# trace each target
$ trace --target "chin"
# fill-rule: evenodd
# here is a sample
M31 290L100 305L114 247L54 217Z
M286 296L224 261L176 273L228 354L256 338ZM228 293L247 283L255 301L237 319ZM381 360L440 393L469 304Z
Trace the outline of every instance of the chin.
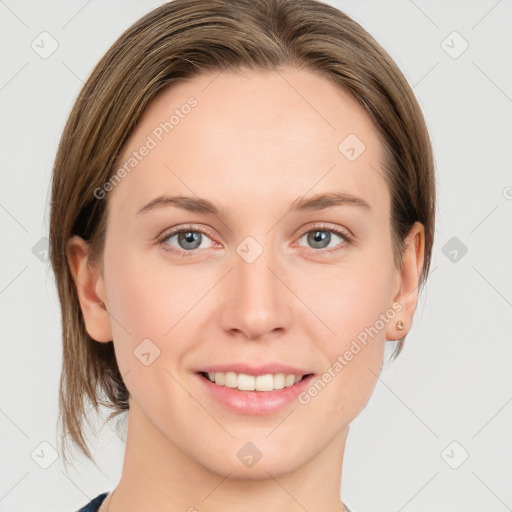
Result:
M257 436L252 436L253 442L247 440L250 436L244 436L243 440L231 440L231 446L217 446L215 452L210 452L209 457L205 458L202 450L194 454L196 462L212 472L231 479L250 480L262 480L274 477L281 477L295 471L307 463L308 458L315 456L304 449L304 443L299 443L303 446L287 446L285 442L271 443L267 440L266 444L263 439L259 442ZM264 436L269 435L266 430Z
M302 462L296 461L283 457L284 454L277 453L272 456L271 460L264 461L263 457L251 467L245 467L241 462L230 462L226 460L212 461L203 461L203 466L212 472L225 477L229 476L229 480L267 480L274 477L279 478L284 476L294 471L300 467Z

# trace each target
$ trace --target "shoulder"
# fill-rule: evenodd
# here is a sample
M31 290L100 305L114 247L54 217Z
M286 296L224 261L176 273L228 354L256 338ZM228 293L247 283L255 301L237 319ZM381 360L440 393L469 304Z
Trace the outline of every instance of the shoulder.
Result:
M108 492L105 492L99 495L88 503L77 511L78 512L97 512L102 503L108 494Z

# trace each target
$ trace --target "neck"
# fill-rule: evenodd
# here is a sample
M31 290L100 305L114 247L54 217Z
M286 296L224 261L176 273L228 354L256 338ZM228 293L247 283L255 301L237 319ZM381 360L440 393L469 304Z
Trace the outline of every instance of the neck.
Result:
M136 512L157 510L163 512L193 511L210 512L221 510L228 512L243 510L247 512L258 512L262 510L286 512L296 512L301 509L310 512L344 512L340 494L342 464L348 429L344 429L328 443L321 452L294 471L281 473L265 471L266 477L256 479L233 478L232 472L220 474L206 467L208 461L196 461L160 433L146 418L135 402L131 399L124 461L122 474L114 495L107 498L108 512Z

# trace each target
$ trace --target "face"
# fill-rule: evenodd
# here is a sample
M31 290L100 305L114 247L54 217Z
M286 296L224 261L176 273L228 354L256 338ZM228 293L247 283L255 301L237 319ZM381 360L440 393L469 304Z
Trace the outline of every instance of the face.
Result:
M108 195L109 213L102 273L97 289L105 303L119 367L130 394L130 414L136 415L145 434L156 433L165 445L175 447L198 464L218 473L254 478L284 474L305 465L329 445L346 436L348 426L369 400L381 368L385 341L398 316L394 300L400 290L400 270L394 267L390 223L390 194L382 175L382 143L370 119L349 95L315 73L290 69L278 72L211 73L172 86L153 100L124 148L116 168L126 167ZM231 385L283 386L282 374L303 376L301 381L274 391L240 390ZM239 462L259 452L262 460L253 466ZM188 196L190 200L164 200L148 205L162 197ZM207 381L208 372L220 383ZM284 378L286 385L300 379Z

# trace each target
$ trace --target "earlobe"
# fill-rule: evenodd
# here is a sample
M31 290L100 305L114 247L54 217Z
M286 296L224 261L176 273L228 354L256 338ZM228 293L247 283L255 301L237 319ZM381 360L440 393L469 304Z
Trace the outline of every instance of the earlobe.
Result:
M66 250L68 263L76 288L87 332L95 340L101 342L107 342L112 340L112 335L110 319L108 312L104 293L103 278L97 265L93 265L89 260L88 256L89 252L89 244L79 236L75 235L68 240Z
M401 307L394 320L387 325L386 336L388 340L395 340L404 337L410 329L414 313L417 305L418 297L418 288L424 261L424 253L425 241L424 226L419 222L415 222L411 228L405 240L403 254L402 265L399 274L400 286L398 294L394 298L394 303L399 303Z

